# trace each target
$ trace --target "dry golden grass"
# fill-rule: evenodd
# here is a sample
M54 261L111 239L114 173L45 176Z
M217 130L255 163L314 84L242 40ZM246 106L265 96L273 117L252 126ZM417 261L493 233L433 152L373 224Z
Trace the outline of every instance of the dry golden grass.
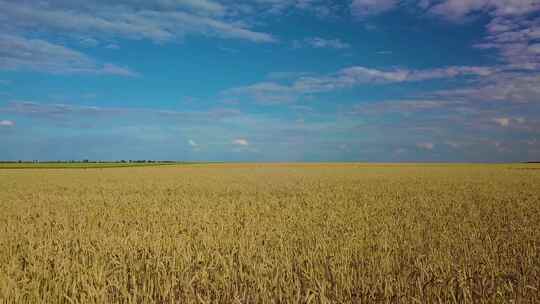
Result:
M109 169L0 170L0 302L83 303L492 303L540 303L540 165L382 165L338 164L216 164Z

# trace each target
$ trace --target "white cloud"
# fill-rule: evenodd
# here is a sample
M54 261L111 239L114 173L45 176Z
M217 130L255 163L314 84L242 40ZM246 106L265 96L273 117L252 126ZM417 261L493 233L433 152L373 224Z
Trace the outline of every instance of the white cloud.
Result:
M353 107L351 114L377 114L394 113L407 114L415 112L429 111L434 110L441 109L450 105L456 105L459 103L440 100L390 100L388 101L382 101L374 103L360 104Z
M96 73L101 74L105 74L122 76L131 77L136 77L140 75L138 73L133 71L126 67L117 66L112 64L105 63L101 68L96 71Z
M126 67L122 67L109 63L100 63L79 51L42 39L31 39L26 36L30 32L51 33L60 38L73 38L80 46L91 47L101 46L110 49L119 49L114 39L147 39L158 42L180 40L187 35L199 35L229 39L239 39L257 42L276 42L272 35L251 30L246 23L226 16L227 8L219 2L208 0L162 0L156 1L122 0L112 2L103 0L87 1L80 0L66 1L55 0L49 1L32 0L17 2L0 0L0 65L0 70L30 70L51 73L105 74L124 76L137 76L138 74Z
M401 69L383 70L373 69L360 66L355 66L343 69L332 75L324 77L302 77L295 82L294 87L300 90L317 91L327 91L339 88L350 87L361 84L379 84L421 81L434 79L453 78L460 76L485 76L494 72L492 68L488 67L480 67L452 66L444 68L417 70Z
M467 87L440 91L433 94L434 97L472 101L493 102L493 101L519 104L530 103L535 103L539 102L540 90L540 75L525 73L520 73L506 72L485 77L478 81Z
M241 138L237 139L234 139L232 143L236 145L243 146L249 146L249 144L248 140Z
M532 44L528 46L528 51L535 54L540 54L540 43L534 43L536 44Z
M100 44L98 40L93 38L91 38L85 37L87 38L83 38L78 42L82 45L86 47L96 47Z
M480 49L493 49L499 51L502 61L506 63L508 69L535 71L540 70L540 45L538 41L540 37L540 18L538 14L540 10L540 1L536 0L472 0L468 1L456 0L447 0L440 2L431 1L434 5L428 10L431 14L444 17L448 20L463 21L476 16L482 13L492 19L485 27L487 34L482 41L473 45Z
M125 68L106 63L102 64L97 63L91 58L77 51L39 39L28 39L19 36L3 34L0 33L0 69L7 70L33 70L54 73L79 73L102 74L125 76L137 76L137 73Z
M304 39L304 43L314 48L321 48L340 49L346 49L351 47L349 43L344 42L339 39L326 39L318 37L311 37L313 38L308 38Z
M433 13L438 14L450 19L460 19L466 17L472 13L481 11L490 13L494 16L512 16L529 14L540 9L540 3L536 0L470 0L466 1L460 0L445 0L431 7L430 11Z
M11 127L15 125L15 122L10 120L0 120L0 127Z
M418 148L426 150L433 150L435 148L435 144L428 142L424 143L419 143L416 145L417 147Z
M463 143L458 142L454 141L447 141L444 143L454 149L457 149L463 146Z
M336 73L324 76L301 76L295 79L290 79L288 84L281 84L274 82L262 82L247 86L229 89L222 93L226 95L243 95L253 99L259 103L268 104L288 103L296 100L300 97L306 95L327 92L344 89L366 84L383 84L409 82L421 81L433 79L438 79L453 78L461 76L486 76L496 72L495 68L483 67L452 66L444 68L420 70L399 69L385 70L379 70L358 66L354 66L340 70Z
M350 7L352 14L361 17L383 13L401 6L407 7L422 13L427 12L430 16L441 17L449 21L463 22L479 16L486 16L491 19L486 28L487 35L482 41L475 44L478 49L494 49L498 50L502 58L513 69L540 70L540 46L538 42L540 38L540 1L536 0L432 0L409 1L389 0L354 0Z
M224 91L223 94L228 95L232 95L236 96L240 95L244 95L254 99L257 102L263 104L275 104L286 103L291 102L295 100L298 94L292 87L286 86L271 82L264 82L242 87L234 88Z
M482 49L493 49L498 51L502 59L509 67L520 70L538 70L540 67L540 46L537 42L540 37L540 18L537 17L530 20L527 20L521 17L495 17L487 24L486 29L488 35L480 42L473 45L477 48Z
M354 0L350 6L351 13L357 16L363 17L382 13L396 8L400 5L409 5L415 3L418 8L422 10L428 10L429 13L443 17L449 20L462 20L468 17L474 13L487 13L494 17L505 17L509 18L531 14L540 10L540 2L537 0L428 0L412 1L388 0Z
M407 137L421 136L417 142L424 143L447 138L443 143L449 147L456 148L477 142L478 138L470 138L483 133L486 138L496 137L507 133L526 138L540 133L540 120L538 120L540 108L538 104L521 104L490 102L467 99L461 100L450 99L430 100L406 100L399 100L368 102L363 102L351 107L349 111L344 113L349 114L368 124L376 124L379 128L391 133L398 131L406 132ZM429 148L426 144L421 149ZM462 143L457 146L453 143Z
M104 47L107 49L113 50L116 50L120 49L120 46L114 43L112 43L107 45Z
M195 148L199 146L194 140L190 139L188 142L190 146Z
M125 116L140 117L157 117L162 119L167 118L188 123L198 123L207 124L211 122L214 123L235 117L237 117L242 113L233 109L210 109L207 111L190 112L168 111L153 109L118 108L59 104L52 104L40 103L29 101L11 101L5 106L0 108L0 113L8 113L35 118L39 118L56 121L68 121L74 119L87 118L94 119L97 117L117 117L121 115Z
M225 12L226 8L221 4L217 2L206 0L182 0L172 1L168 0L170 1L163 1L161 2L166 2L174 4L183 5L190 7L199 11L204 11L208 13L217 14L222 14Z
M494 118L493 121L500 126L504 127L508 127L510 124L511 119L506 117L501 117L503 118Z
M526 123L527 121L528 120L522 117L517 117L513 118L509 117L500 117L492 119L493 122L502 127L509 127L510 125L514 126L518 125L522 125Z
M313 13L314 15L322 18L333 15L337 11L341 9L344 5L338 1L328 0L252 0L249 5L244 4L236 6L240 9L247 13L262 12L266 12L272 14L282 14L295 9Z
M13 32L13 30L31 30L53 31L57 34L63 32L67 35L82 35L89 39L98 37L111 38L120 37L130 39L148 39L161 42L180 39L187 34L192 34L217 37L229 39L241 39L256 42L273 42L277 40L269 34L250 30L246 24L217 16L216 13L222 13L225 9L219 2L207 1L183 0L182 1L164 0L157 2L129 0L124 0L112 4L108 1L96 1L88 2L79 0L69 1L51 1L46 3L41 1L33 0L22 2L10 2L0 1L0 19L5 24L0 27L5 32ZM186 11L185 6L194 8Z

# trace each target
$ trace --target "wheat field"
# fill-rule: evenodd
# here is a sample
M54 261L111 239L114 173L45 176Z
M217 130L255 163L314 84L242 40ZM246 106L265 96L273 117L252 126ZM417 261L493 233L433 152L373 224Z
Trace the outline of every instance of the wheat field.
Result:
M540 303L540 165L344 164L202 164L198 165L95 169L0 169L0 302L5 303L512 303Z

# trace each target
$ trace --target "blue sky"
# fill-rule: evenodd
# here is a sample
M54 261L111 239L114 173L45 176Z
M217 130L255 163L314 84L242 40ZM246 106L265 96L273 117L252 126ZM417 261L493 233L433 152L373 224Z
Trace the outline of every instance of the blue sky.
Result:
M39 0L0 1L0 160L32 160L90 159L94 160L147 159L201 161L478 161L499 162L540 160L540 2L536 0L360 0L338 1L314 0L153 0L122 0L113 2L102 0Z

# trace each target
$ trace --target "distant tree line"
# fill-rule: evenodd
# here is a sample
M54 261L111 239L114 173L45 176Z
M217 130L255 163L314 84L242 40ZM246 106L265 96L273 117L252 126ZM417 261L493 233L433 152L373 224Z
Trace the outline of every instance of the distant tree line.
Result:
M84 160L67 160L51 161L29 160L5 161L0 160L0 163L9 164L14 164L18 163L25 164L34 164L38 163L51 164L76 163L93 163L97 164L104 163L157 163L180 163L177 161L172 161L150 160L123 160L107 161L99 160L95 161L86 159Z

